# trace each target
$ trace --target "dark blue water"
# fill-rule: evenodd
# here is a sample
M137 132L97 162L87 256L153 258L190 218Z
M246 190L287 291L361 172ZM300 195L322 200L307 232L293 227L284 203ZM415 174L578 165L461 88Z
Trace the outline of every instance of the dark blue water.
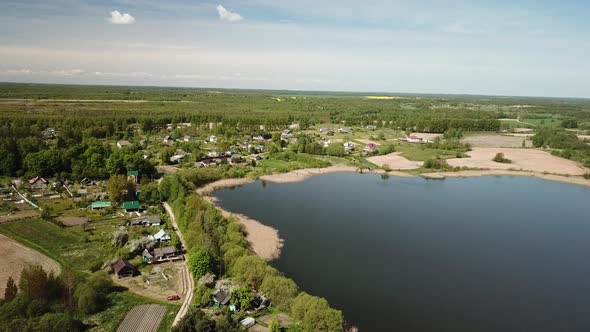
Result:
M220 190L216 194L225 209L247 215L277 229L285 242L281 257L273 264L309 293L327 298L331 305L343 311L347 321L359 327L361 331L590 331L590 188L523 177L490 177L432 180L417 178L383 178L372 174L340 173L313 177L303 182L290 184L254 183L235 189Z

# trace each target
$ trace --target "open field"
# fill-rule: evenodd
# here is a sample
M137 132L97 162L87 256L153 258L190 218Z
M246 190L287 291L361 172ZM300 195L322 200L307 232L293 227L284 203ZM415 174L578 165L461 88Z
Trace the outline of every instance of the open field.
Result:
M59 221L60 222L65 226L71 226L82 225L88 223L89 219L84 217L75 217L72 216L68 217L59 217L55 219Z
M142 305L134 307L127 315L117 330L117 332L157 332L161 322L166 312L166 308L160 305L153 305Z
M3 297L6 284L9 277L12 277L15 281L17 285L20 278L20 273L24 267L30 264L38 264L42 266L45 271L52 272L55 274L59 274L61 270L60 265L52 259L5 236L0 234L0 251L3 253L0 257L0 296Z
M582 175L590 171L573 161L554 156L544 151L533 149L495 148L475 148L467 153L471 158L455 158L446 160L450 166L488 169L517 170L531 171L541 173L548 172L546 173L569 175ZM500 163L491 161L497 153L503 153L505 157L511 160L511 163Z
M522 147L523 139L525 142L525 147L532 147L532 141L524 137L520 137L515 135L484 134L479 134L465 137L461 141L465 143L469 143L472 147L491 148L518 148Z
M412 161L402 156L401 156L399 152L395 152L390 154L379 156L375 156L367 158L368 161L383 168L386 164L390 168L394 170L410 170L419 168L422 166L422 162L418 161Z

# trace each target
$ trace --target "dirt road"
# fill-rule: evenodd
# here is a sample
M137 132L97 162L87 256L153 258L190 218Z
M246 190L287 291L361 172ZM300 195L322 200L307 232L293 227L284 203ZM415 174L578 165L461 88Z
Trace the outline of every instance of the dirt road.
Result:
M183 266L184 271L180 274L183 279L182 282L185 286L185 293L181 295L183 295L184 301L173 322L174 327L187 313L190 307L192 301L194 286L194 281L188 269L187 261L185 259L183 262L184 268ZM186 250L186 246L185 241L177 225L173 211L170 205L165 202L163 204L168 214L175 231L179 238L181 242L184 249Z

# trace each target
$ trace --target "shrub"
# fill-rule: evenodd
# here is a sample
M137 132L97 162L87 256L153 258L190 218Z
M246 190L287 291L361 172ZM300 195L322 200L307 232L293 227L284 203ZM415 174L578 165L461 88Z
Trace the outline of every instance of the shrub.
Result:
M446 160L438 158L434 159L428 159L423 163L423 167L427 169L445 169L449 168L449 166L446 161Z
M590 173L587 173L583 175L584 179L590 179Z
M491 159L495 162L502 163L511 163L511 160L506 158L505 157L503 153L497 153L493 159Z

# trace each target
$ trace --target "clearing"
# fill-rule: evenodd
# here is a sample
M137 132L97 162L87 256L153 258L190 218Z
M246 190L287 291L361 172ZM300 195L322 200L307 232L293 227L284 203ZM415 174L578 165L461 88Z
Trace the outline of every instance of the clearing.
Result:
M567 175L582 175L590 171L574 161L554 156L544 151L533 149L495 148L474 148L466 154L471 158L460 158L446 159L449 165L457 167L463 167L487 169L514 170L518 170L531 171L541 173L547 173ZM503 153L505 157L511 160L511 163L497 163L492 160L497 153Z
M62 225L67 226L73 226L86 224L89 220L88 218L82 217L77 217L71 216L67 217L64 216L56 218Z
M472 147L491 148L521 148L523 140L525 141L525 147L532 147L532 141L523 137L508 135L480 134L482 135L467 136L461 140L464 143L469 143Z
M5 236L0 234L0 250L3 254L0 257L0 295L3 299L6 282L11 275L17 284L19 280L21 271L29 264L38 264L42 266L45 271L50 271L56 274L59 274L61 270L60 266L56 261L30 248L26 247L15 241Z
M423 163L419 161L412 161L402 156L401 156L399 152L395 152L386 155L370 157L366 160L372 163L381 167L388 165L391 169L396 170L409 170L416 169L421 167Z
M118 328L116 332L155 332L157 331L166 312L166 307L159 305L151 304L149 305L139 305L130 310L123 321Z

